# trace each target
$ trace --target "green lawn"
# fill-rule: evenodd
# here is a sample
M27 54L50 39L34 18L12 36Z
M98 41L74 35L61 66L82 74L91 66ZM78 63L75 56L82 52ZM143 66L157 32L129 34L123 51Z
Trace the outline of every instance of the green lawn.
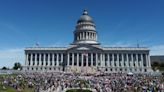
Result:
M17 90L12 87L6 85L2 85L2 81L0 79L0 92L18 92ZM25 87L24 90L22 87L21 91L18 91L21 92L34 92L34 89ZM4 74L0 75L0 77L6 77L11 76L15 77L18 76L14 74L8 75L10 74ZM5 88L5 89L4 90L4 88Z
M164 72L164 67L158 67L159 70Z

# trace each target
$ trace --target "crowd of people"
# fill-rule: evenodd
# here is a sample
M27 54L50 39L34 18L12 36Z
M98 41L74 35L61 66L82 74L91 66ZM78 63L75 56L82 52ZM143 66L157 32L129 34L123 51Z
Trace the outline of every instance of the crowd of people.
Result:
M63 90L74 88L82 89L85 88L92 90L94 92L148 92L164 92L164 77L160 76L156 76L141 74L129 74L119 73L107 74L103 73L99 74L90 74L70 73L62 73L58 72L54 73L50 72L40 73L37 72L33 73L27 73L27 72L14 76L16 77L11 76L5 77L0 78L0 81L1 79L3 85L8 85L13 87L19 91L25 87L33 88L35 92L66 92Z

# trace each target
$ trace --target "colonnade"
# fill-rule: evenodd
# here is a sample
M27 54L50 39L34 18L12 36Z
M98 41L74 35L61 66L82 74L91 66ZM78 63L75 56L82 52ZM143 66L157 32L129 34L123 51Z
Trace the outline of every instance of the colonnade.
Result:
M75 39L80 40L97 40L97 36L96 33L88 31L86 32L80 32L75 35L78 35L74 37L78 37Z
M137 53L94 53L96 52L91 53L87 53L83 52L85 53L32 53L26 54L26 60L25 65L28 67L63 67L63 63L64 63L66 67L84 67L109 68L127 68L125 69L132 68L130 69L136 68L140 68L151 67L150 58L149 54Z

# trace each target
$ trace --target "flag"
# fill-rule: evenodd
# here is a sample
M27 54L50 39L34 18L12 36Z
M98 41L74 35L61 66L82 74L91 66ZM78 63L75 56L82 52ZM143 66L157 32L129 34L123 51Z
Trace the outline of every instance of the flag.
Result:
M35 44L37 48L38 46L39 48L39 43L38 42Z

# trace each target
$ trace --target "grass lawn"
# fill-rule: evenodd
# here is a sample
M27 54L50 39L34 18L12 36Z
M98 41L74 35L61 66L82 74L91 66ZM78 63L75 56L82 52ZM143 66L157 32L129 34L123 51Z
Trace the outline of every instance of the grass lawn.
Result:
M158 67L159 70L163 72L164 72L164 67Z
M6 85L2 85L2 81L0 79L0 92L18 92L16 89L15 89L12 87ZM25 89L21 89L21 91L18 91L21 92L34 92L34 89L25 87ZM0 77L6 77L11 76L16 77L18 75L12 74L1 74ZM4 90L4 88L5 88L5 89Z
M6 89L4 89L3 90L3 85L0 84L0 92L19 92L17 90L12 87L8 86L4 86ZM27 88L23 89L22 88L20 92L34 92L34 89L30 88L25 87Z

